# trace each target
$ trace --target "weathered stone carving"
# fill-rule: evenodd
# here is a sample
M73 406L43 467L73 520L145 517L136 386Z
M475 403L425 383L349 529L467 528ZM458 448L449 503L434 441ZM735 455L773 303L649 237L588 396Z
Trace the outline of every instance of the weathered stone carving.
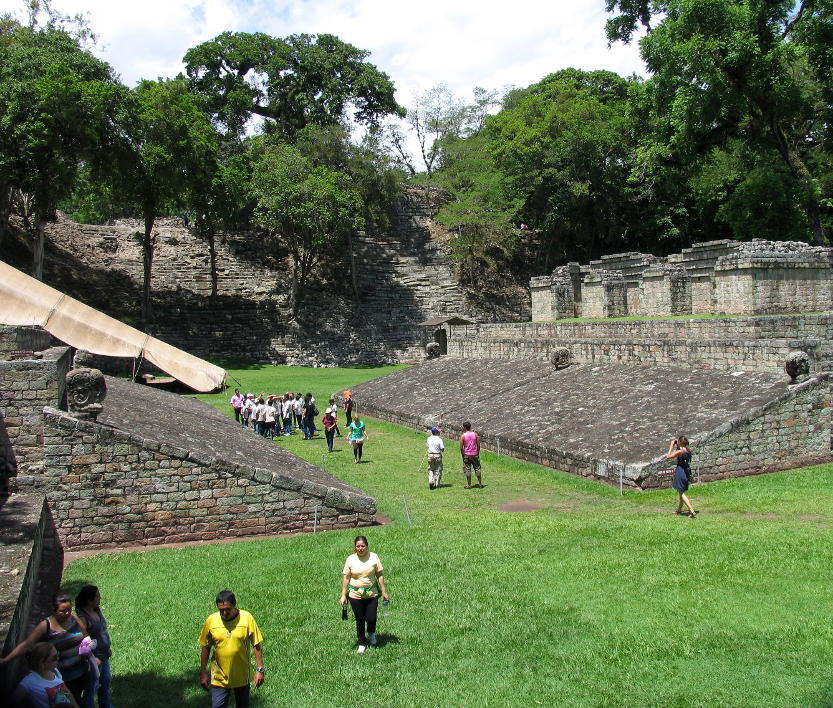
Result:
M558 348L550 355L550 361L556 369L562 369L571 365L571 353L569 349L563 348Z
M790 376L792 384L801 383L809 378L810 370L810 362L809 355L803 351L793 351L788 354L785 365L786 373Z
M431 342L426 345L426 353L429 358L438 358L441 354L441 348L439 342Z
M100 404L106 396L106 384L104 376L100 370L89 368L78 368L70 371L66 376L66 392L69 411L76 418L95 421L104 407Z
M73 369L91 368L93 364L93 355L87 350L80 349L76 351L73 360Z

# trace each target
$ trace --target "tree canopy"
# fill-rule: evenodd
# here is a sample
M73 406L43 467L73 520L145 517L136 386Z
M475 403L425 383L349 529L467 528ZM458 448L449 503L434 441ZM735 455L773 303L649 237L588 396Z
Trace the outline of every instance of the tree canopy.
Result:
M233 133L240 134L252 114L267 119L266 128L290 139L307 125L325 126L339 123L346 115L349 107L353 108L351 118L359 123L374 125L387 115L404 113L394 99L394 87L387 75L365 60L370 54L329 34L312 35L302 34L280 39L261 33L226 32L189 50L184 59L194 90L206 97L209 109L220 123Z
M317 165L294 147L284 143L270 144L262 140L253 163L252 195L256 201L254 217L259 223L284 239L292 255L293 265L289 302L294 316L297 316L300 303L299 291L303 291L309 275L327 248L337 248L347 233L363 225L363 206L360 193L352 187L347 176L322 165Z
M700 159L730 140L742 140L753 152L769 151L779 156L795 185L791 190L803 206L814 243L823 245L825 234L820 213L821 188L816 157L829 130L831 70L833 66L831 47L833 3L828 0L779 0L764 2L753 0L608 0L606 9L620 13L607 22L608 40L630 42L640 25L647 32L640 42L641 53L652 76L649 85L652 112L659 118L657 139L666 141L677 154L688 160Z
M124 95L124 88L118 83L109 66L82 48L77 38L48 24L44 27L26 26L7 20L0 31L0 206L2 210L0 234L13 200L28 224L31 218L33 256L33 276L41 278L43 262L43 224L54 217L58 202L72 191L81 163L107 141L113 130L113 118Z

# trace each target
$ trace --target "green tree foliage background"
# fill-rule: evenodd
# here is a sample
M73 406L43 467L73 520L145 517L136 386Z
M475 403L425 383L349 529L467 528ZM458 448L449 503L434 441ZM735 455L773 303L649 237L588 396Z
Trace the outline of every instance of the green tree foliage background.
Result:
M351 295L359 298L352 238L354 231L387 228L390 207L407 180L440 195L437 221L447 229L449 252L462 284L475 293L503 287L508 273L519 283L564 263L632 250L664 255L696 242L718 238L792 240L826 244L833 221L833 81L833 0L608 0L607 41L639 42L648 78L562 68L526 88L476 89L470 102L457 97L443 84L415 92L409 109L398 106L390 78L367 60L368 53L329 34L300 34L278 39L262 33L227 32L186 52L186 75L127 88L87 48L94 39L84 18L55 13L48 0L29 0L26 21L10 15L0 16L0 240L13 212L22 218L29 231L35 274L43 267L43 226L62 207L79 220L101 222L124 216L140 218L145 267L143 318L152 319L151 277L155 218L167 214L188 215L208 245L213 295L217 295L216 237L229 227L268 231L278 257L289 259L291 306L297 316L309 281L323 260L335 254L349 263Z

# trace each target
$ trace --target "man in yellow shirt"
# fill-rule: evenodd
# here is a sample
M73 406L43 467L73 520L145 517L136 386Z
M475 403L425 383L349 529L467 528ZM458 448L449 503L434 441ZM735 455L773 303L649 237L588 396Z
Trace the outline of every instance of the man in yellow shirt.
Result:
M217 612L209 616L205 622L198 641L202 645L201 656L200 683L207 690L211 690L212 708L227 708L233 689L237 708L248 708L251 677L251 651L254 651L257 666L254 676L255 689L263 683L265 675L262 657L262 635L251 613L237 609L235 595L229 590L219 592L216 599ZM213 654L209 675L208 663L212 648Z

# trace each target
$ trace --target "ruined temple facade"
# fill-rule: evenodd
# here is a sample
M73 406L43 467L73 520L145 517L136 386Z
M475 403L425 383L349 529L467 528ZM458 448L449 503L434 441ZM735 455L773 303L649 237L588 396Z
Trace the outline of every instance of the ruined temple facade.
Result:
M631 316L646 317L661 317L703 314L734 315L770 315L829 311L833 305L833 249L810 246L804 243L755 240L748 242L723 240L695 244L690 248L664 258L633 252L606 256L587 265L573 263L557 268L551 275L533 278L530 282L533 323L579 317L595 319Z

